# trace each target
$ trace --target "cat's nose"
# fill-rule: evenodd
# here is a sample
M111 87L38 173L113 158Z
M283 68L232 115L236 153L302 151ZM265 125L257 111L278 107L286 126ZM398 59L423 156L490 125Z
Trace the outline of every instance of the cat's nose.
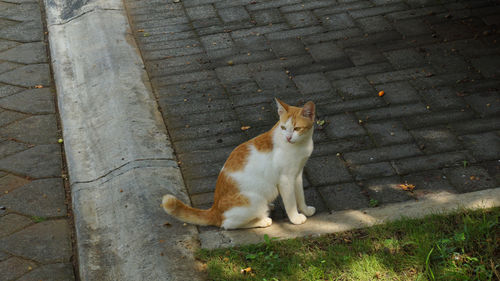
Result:
M287 141L290 141L292 137L293 136L286 136Z

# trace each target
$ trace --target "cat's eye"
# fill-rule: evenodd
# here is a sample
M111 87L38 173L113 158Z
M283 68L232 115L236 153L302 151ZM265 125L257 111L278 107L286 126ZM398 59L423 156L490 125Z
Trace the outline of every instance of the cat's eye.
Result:
M285 126L281 126L282 131L283 130L286 130L286 127Z
M302 129L301 127L294 127L294 131L298 131Z

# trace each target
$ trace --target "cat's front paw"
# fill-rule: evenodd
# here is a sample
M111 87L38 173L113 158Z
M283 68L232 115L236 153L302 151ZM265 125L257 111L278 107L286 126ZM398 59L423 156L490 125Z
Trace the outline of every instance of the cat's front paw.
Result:
M314 215L316 211L315 207L311 206L307 206L305 210L303 210L304 215L309 216L310 216Z
M292 223L297 225L302 224L307 220L306 216L302 214L297 214L296 216L290 217L290 220Z

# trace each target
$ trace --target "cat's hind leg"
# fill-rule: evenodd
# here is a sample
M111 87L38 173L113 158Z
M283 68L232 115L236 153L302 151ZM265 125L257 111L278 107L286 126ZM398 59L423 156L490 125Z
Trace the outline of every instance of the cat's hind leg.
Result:
M267 203L263 200L257 204L251 204L248 206L242 206L234 207L226 211L223 215L224 219L220 227L227 229L245 228L260 227L266 227L272 224L272 220L268 217L269 211Z

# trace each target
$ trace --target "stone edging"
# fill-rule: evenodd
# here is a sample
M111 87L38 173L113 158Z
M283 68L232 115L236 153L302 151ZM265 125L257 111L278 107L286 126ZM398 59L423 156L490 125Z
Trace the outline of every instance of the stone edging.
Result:
M198 232L194 226L175 225L171 227L164 226L166 215L160 207L161 198L164 193L174 194L185 201L189 200L161 115L158 110L142 60L132 35L122 1L88 0L45 0L52 62L58 96L58 105L62 120L64 143L68 164L77 237L78 260L81 280L200 280L201 276L194 268L193 250Z
M420 218L430 214L436 214L453 212L459 209L471 209L488 208L500 206L500 187L462 194L456 194L444 193L431 195L418 201L397 203L377 208L370 208L358 210L351 210L319 214L311 217L302 225L293 225L287 222L274 223L271 227L259 229L226 231L216 231L204 232L200 234L201 246L208 249L230 247L238 245L258 243L264 241L263 237L265 233L271 237L277 237L284 239L306 236L315 236L323 234L338 232L367 227L399 219L403 217L414 218Z

